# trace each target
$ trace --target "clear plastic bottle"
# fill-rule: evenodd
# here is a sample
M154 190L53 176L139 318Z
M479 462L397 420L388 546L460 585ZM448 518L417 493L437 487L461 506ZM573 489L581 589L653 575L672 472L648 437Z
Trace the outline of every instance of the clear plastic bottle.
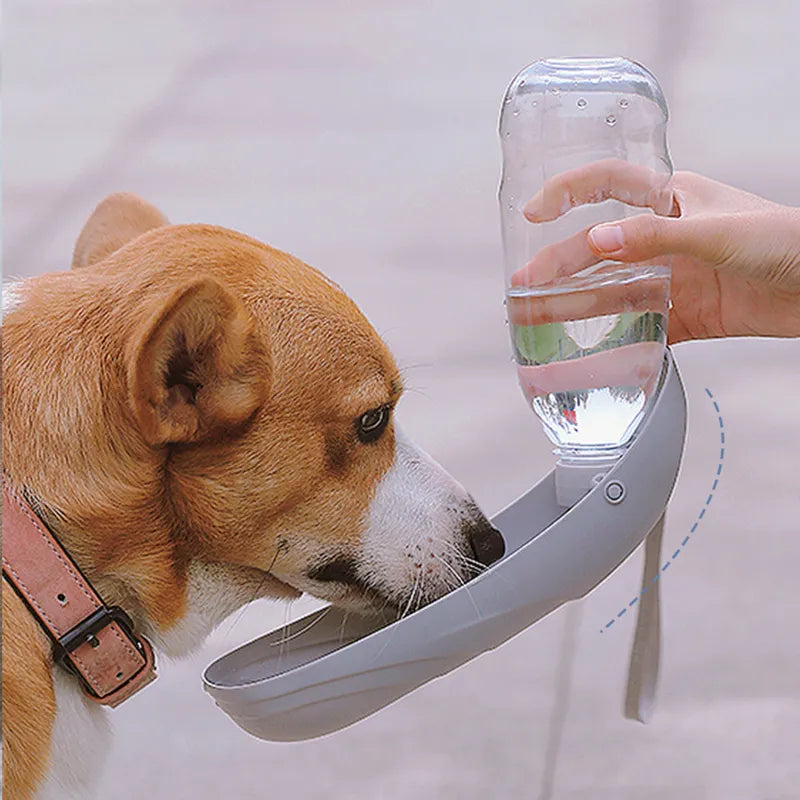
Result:
M560 499L569 506L591 487L591 482L621 455L643 418L656 389L666 342L669 293L669 263L627 264L597 260L588 248L586 233L594 225L652 211L661 214L672 213L671 163L666 144L667 105L657 81L644 67L623 58L561 58L536 61L517 75L506 92L500 116L503 168L499 196L504 248L507 314L520 385L560 457L557 469Z

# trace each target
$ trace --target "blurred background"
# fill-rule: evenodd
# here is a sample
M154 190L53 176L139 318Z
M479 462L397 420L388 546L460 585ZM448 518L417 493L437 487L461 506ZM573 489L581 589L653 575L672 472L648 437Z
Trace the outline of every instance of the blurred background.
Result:
M330 275L355 299L394 351L411 388L398 409L403 426L470 489L487 512L493 514L551 469L550 445L517 388L503 318L503 285L496 195L500 164L496 125L504 89L518 70L538 57L565 55L621 55L643 62L660 80L671 109L669 140L674 163L788 204L800 205L799 5L791 0L758 3L741 0L606 1L452 0L262 2L185 0L9 0L4 4L3 265L6 278L68 268L77 232L96 204L110 191L133 190L156 204L175 222L207 222L232 227L293 253ZM719 464L719 426L707 388L717 400L727 433L725 463L713 503L664 581L664 653L658 710L648 727L621 719L621 702L633 621L629 616L601 634L604 625L637 591L642 562L638 553L584 601L562 609L519 637L346 731L314 742L280 745L252 740L224 716L201 690L201 669L217 655L315 606L304 598L289 607L259 602L225 622L196 657L179 663L161 662L159 682L113 715L118 731L100 796L114 800L185 798L479 798L796 800L800 795L800 454L800 341L752 339L686 343L674 348L689 398L690 423L684 461L667 520L665 554L677 548L699 516Z

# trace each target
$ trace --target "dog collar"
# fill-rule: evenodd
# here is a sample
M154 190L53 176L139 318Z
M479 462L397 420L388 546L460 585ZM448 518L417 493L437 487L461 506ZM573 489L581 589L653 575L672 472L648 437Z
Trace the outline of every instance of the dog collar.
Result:
M156 678L154 653L149 642L135 634L131 620L120 607L107 607L74 562L26 501L10 484L3 474L2 518L3 522L2 561L3 574L54 644L54 660L78 678L86 695L99 704L116 707Z

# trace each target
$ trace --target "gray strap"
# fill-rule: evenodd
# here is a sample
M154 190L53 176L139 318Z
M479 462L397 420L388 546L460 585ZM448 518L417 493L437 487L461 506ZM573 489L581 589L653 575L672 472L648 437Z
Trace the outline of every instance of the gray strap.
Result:
M662 514L658 521L647 535L645 543L645 558L642 582L642 592L639 597L636 627L630 657L624 711L624 716L628 719L648 722L654 708L660 656L660 575L661 552L665 514Z

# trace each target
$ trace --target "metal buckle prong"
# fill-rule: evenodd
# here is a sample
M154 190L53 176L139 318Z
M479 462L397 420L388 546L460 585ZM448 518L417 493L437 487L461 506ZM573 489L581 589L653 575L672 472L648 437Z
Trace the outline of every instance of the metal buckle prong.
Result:
M133 624L128 615L119 606L107 607L103 606L80 622L58 640L58 648L70 653L83 644L91 641L97 633L113 622L117 622L123 630L127 637L135 644L136 640L132 632Z
M137 650L144 656L144 648L140 641L133 632L133 624L130 618L123 609L117 606L108 607L102 606L71 629L54 643L54 659L59 665L78 677L86 690L95 697L99 696L72 663L70 656L78 647L87 643L94 647L100 646L96 635L111 623L117 623L125 636Z

